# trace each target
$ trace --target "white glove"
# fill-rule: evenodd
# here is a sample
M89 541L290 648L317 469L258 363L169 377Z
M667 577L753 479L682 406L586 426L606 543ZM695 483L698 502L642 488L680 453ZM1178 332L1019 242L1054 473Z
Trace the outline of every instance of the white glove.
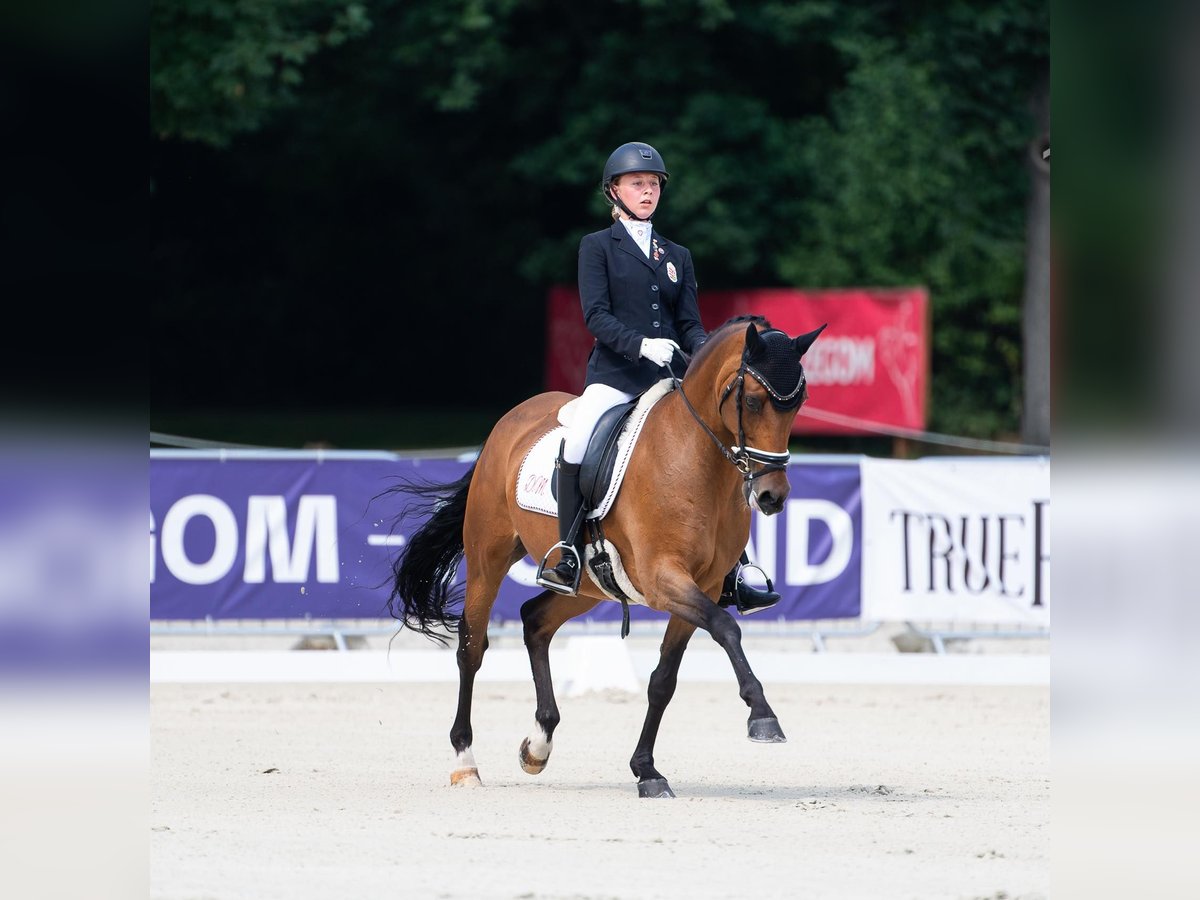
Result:
M669 339L655 338L644 338L641 343L640 356L661 367L667 365L671 360L674 352L679 349L675 341Z

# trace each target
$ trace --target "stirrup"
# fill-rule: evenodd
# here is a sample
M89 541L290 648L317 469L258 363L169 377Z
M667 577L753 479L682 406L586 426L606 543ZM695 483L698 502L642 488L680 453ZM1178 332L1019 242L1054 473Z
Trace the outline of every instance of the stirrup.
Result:
M577 594L582 572L582 564L579 552L575 546L564 541L559 541L549 549L539 565L535 581L538 586L563 595L573 595ZM574 557L575 561L574 571L575 575L573 584L569 586L545 579L545 575L547 561L555 550L562 550L562 558L559 563L566 560L568 551Z
M749 615L774 607L782 598L774 589L771 579L759 565L751 562L740 564L735 572L733 591L728 600L723 596L719 605L726 607L734 606L740 615ZM754 569L759 571L767 585L764 590L747 584L748 589L760 594L774 595L775 599L768 603L759 606L745 607L739 602L740 596L740 589L744 582L742 574L745 569Z
M739 584L743 582L742 571L749 569L753 569L759 571L767 585L766 590L770 592L774 591L773 585L765 570L755 563L751 562L749 563L739 564L735 574L735 584Z

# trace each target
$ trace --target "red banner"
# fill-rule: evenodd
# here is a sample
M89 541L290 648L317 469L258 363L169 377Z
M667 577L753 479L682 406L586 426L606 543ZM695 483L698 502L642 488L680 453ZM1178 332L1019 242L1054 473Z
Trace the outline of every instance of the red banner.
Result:
M922 288L858 288L822 290L770 289L700 293L699 304L703 325L711 331L735 315L758 314L793 336L829 324L803 360L811 397L797 418L793 432L799 434L862 434L870 431L844 418L920 430L926 428L930 341L928 292ZM579 393L582 389L587 358L594 341L583 321L579 297L575 287L557 286L550 290L547 307L546 389ZM830 413L837 421L815 418L820 413Z

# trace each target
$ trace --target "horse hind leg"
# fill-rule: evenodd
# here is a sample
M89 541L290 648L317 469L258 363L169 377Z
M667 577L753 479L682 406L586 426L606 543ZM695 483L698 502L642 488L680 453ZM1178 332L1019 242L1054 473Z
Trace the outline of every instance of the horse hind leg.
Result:
M598 601L586 597L561 595L548 590L524 603L521 609L524 632L524 638L530 660L537 700L534 728L521 744L518 756L521 769L531 775L540 774L546 766L552 749L553 735L561 717L554 694L548 651L553 636L566 621L593 608Z
M488 645L486 616L481 622L465 614L459 625L459 642L457 652L460 682L457 714L450 733L451 744L456 754L455 766L450 775L451 786L476 787L482 784L472 750L473 731L470 719L474 679Z
M467 585L463 616L460 622L457 655L460 679L457 713L450 732L450 740L457 758L449 779L452 786L471 787L482 784L472 750L473 738L471 715L474 680L488 645L487 626L500 584L508 569L524 552L515 536L485 549L475 549L467 553Z

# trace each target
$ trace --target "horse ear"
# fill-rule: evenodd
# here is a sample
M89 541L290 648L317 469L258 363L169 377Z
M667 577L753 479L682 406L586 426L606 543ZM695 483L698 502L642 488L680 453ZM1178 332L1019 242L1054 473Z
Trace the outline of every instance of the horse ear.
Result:
M799 336L793 341L795 347L802 358L821 333L827 327L827 323L813 331Z
M750 322L747 328L745 343L746 353L750 358L756 355L762 350L762 342L755 324Z

